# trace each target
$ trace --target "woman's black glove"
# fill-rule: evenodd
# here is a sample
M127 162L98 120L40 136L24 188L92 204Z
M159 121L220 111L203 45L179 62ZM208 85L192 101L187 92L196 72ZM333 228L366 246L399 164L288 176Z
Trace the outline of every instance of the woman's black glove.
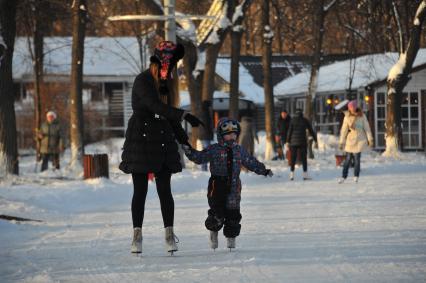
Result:
M183 116L183 119L190 123L192 127L199 127L197 126L202 125L204 128L204 123L199 119L195 116L187 112L185 112Z

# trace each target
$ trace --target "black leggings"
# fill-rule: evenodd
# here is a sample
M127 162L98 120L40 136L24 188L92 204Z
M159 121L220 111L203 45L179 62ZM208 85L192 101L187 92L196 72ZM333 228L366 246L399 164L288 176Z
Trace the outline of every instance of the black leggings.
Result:
M290 146L291 156L291 171L294 172L295 168L296 161L297 159L298 151L300 152L300 156L302 163L304 173L305 172L307 172L307 147L305 146Z
M156 182L157 192L160 200L161 210L164 226L165 227L173 226L174 220L174 201L172 196L170 183L171 179L171 173L167 171L162 171L155 174L155 178ZM133 173L132 176L134 188L134 192L132 200L131 209L132 213L133 227L142 227L144 216L145 202L148 189L148 174L144 173Z

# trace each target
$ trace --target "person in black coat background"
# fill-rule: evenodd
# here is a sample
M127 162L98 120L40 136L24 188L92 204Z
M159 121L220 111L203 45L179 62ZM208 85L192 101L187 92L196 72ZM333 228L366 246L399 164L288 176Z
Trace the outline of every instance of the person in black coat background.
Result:
M283 108L280 113L280 115L277 122L277 126L276 141L283 150L282 151L282 158L284 159L286 155L286 150L287 152L288 148L286 148L286 143L288 132L290 126L291 118L287 111Z
M142 226L144 215L144 209L148 186L148 173L154 173L158 193L160 201L162 216L166 234L166 248L168 252L178 251L173 231L174 217L174 202L171 190L171 175L182 170L176 139L181 144L188 144L188 137L181 125L181 121L185 118L194 128L203 123L194 116L172 105L172 99L174 95L174 85L176 78L172 78L172 72L177 63L184 55L184 49L182 45L167 41L161 41L154 50L154 54L150 59L150 67L135 78L132 91L132 104L133 114L129 120L126 132L121 162L119 168L125 173L132 174L134 190L131 207L134 232L131 253L142 253Z
M300 153L300 157L302 162L303 168L303 179L305 180L309 179L307 172L307 148L308 144L307 137L307 130L313 138L317 144L317 136L313 129L311 124L308 119L303 116L303 111L300 109L296 109L296 115L292 118L288 132L287 139L287 145L290 149L291 155L291 160L290 165L291 167L290 180L294 180L294 172L297 156L298 150Z

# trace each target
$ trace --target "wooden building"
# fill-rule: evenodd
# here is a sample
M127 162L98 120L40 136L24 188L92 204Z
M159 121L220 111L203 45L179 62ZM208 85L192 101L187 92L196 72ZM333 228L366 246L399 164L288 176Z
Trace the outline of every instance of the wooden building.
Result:
M320 68L315 103L315 128L322 133L339 135L341 115L333 107L345 99L356 99L368 118L375 138L375 149L383 150L385 146L386 92L386 80L388 72L398 58L398 54L394 53L363 55L357 58L342 61L327 65ZM404 90L402 109L402 145L404 150L426 150L425 136L426 114L426 49L421 49L414 63L411 78ZM275 95L283 107L289 110L291 115L297 108L305 109L305 98L308 87L310 71L301 73L279 83L275 88Z

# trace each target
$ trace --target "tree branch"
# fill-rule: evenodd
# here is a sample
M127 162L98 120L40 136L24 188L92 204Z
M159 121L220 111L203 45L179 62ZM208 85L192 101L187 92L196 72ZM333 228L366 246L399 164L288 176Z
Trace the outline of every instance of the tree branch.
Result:
M400 19L400 15L395 1L392 1L393 10L394 14L393 14L395 21L397 25L399 38L399 53L401 53L403 52L405 48L403 32L401 23Z

